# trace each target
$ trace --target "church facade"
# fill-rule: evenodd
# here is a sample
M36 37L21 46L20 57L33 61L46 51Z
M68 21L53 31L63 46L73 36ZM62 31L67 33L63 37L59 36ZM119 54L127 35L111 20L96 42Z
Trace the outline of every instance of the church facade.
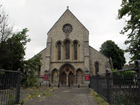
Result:
M47 74L47 82L52 86L69 86L67 85L75 86L79 86L77 85L84 86L88 86L89 84L89 76L95 75L98 73L104 73L106 70L111 68L110 62L109 58L106 57L90 46L89 45L89 32L83 25L73 14L68 8L59 19L49 31L47 34L48 35L46 48L38 54L42 54L42 58L44 58L40 61L42 62L42 66L40 68L39 75L43 77L45 73L46 76Z

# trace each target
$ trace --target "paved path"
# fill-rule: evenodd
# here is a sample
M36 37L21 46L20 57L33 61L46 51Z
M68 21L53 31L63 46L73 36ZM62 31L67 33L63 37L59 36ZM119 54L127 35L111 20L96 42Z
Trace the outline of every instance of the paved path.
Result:
M50 92L51 94L50 96L46 96L45 98L40 100L36 98L37 99L34 99L26 101L26 105L99 105L93 100L93 96L90 95L91 90L87 88L71 88L73 89L66 87L64 88L59 88L54 91Z

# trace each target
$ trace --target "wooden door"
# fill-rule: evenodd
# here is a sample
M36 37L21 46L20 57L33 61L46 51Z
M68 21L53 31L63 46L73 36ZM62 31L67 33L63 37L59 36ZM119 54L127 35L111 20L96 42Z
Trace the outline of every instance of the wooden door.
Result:
M71 71L69 74L69 84L72 85L73 85L74 81L74 75Z
M66 85L66 73L64 71L61 75L61 85Z

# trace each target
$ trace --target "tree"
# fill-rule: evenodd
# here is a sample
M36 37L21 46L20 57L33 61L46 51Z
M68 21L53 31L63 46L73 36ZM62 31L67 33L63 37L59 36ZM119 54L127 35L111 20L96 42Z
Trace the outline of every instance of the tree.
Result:
M121 69L122 69L122 67L125 63L124 51L117 46L114 41L110 40L109 40L105 42L101 45L100 50L100 52L109 58L111 57L112 59L114 68Z
M0 5L0 69L1 69L4 62L6 63L4 64L8 63L6 62L9 58L9 56L4 56L8 54L7 50L7 46L6 41L11 35L12 33L12 29L13 27L8 24L8 15L4 10L3 8L2 10L2 5ZM4 58L6 59L3 59Z
M139 59L140 59L140 0L122 0L121 9L119 9L118 14L118 19L123 19L123 16L124 18L127 14L128 18L124 20L127 22L125 23L127 23L125 27L124 27L122 31L121 29L121 34L127 34L128 37L126 41L125 42L126 45L129 45L127 49L125 51L130 53L132 55L131 60L132 61Z
M39 54L30 59L26 61L24 61L24 70L22 71L23 75L22 76L22 85L25 87L29 87L32 86L30 87L37 86L36 82L37 84L37 76L36 76L39 71L41 65L42 65L41 61L42 57L41 54Z
M12 33L12 31L13 27L9 25L11 24L8 23L8 15L4 10L3 8L2 10L2 5L0 5L0 43L8 39L9 37Z
M16 69L21 68L23 67L23 63L25 52L26 47L25 46L27 42L30 42L30 38L27 37L29 36L25 34L28 32L28 29L26 28L21 31L22 32L13 33L12 37L8 38L6 41L2 41L0 44L0 67L3 69L18 70Z

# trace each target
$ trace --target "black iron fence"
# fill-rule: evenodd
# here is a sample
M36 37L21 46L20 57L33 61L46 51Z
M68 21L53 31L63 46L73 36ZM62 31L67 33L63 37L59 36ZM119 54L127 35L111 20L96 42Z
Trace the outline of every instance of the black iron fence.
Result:
M140 60L139 60L135 62L135 66L134 68L126 69L110 72L107 70L106 69L106 73L98 74L95 76L91 76L90 79L90 87L93 89L101 96L106 100L112 105L140 105Z
M4 70L0 70L0 105L8 105L19 104L20 92L20 87L21 73L20 71L16 71Z

